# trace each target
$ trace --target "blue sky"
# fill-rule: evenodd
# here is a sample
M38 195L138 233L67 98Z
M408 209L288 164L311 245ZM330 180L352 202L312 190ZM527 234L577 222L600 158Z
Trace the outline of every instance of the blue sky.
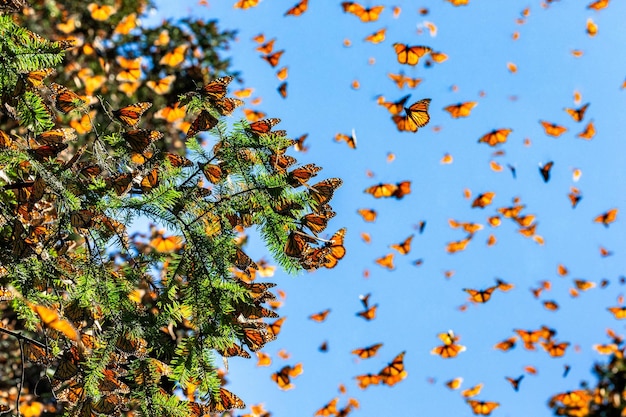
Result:
M229 388L251 405L263 402L274 417L309 416L337 395L338 384L344 383L349 391L338 402L342 407L350 396L362 403L353 416L402 415L472 415L459 393L446 388L443 382L461 375L464 389L481 382L485 385L477 399L501 403L493 416L552 415L546 405L551 394L577 388L580 380L589 379L593 361L605 360L592 349L592 344L609 342L604 332L608 326L623 334L624 326L606 311L623 291L618 279L623 272L626 231L622 219L625 200L624 140L626 91L620 88L626 77L624 2L612 1L604 11L587 10L587 2L558 1L543 9L538 1L470 0L469 6L455 7L443 0L365 2L364 6L386 5L378 21L365 24L343 11L339 1L310 0L309 10L300 17L282 16L296 1L262 0L257 8L233 9L234 0L212 0L207 8L189 0L160 2L157 18L188 15L219 20L221 29L238 29L238 38L229 52L235 69L241 71L244 84L231 88L252 87L263 103L254 107L283 120L277 127L295 137L308 132L307 153L293 153L300 163L314 162L324 167L318 178L340 177L345 181L331 203L337 214L327 229L328 236L345 225L347 255L336 268L292 277L279 272L271 279L288 294L280 314L288 317L278 339L263 348L274 360L269 368L256 368L256 360L230 359ZM550 358L540 347L534 353L519 346L506 353L492 349L494 344L513 335L513 329L536 329L544 324L557 330L556 340L571 342L564 358ZM431 122L415 134L397 131L386 109L376 104L378 94L393 102L411 92L409 103L431 97ZM524 213L537 215L537 231L545 240L543 247L519 234L510 219L494 230L485 221L500 207L510 206L515 196L526 206ZM393 387L373 386L361 392L353 378L359 374L377 372L403 350L408 378ZM399 65L392 48L393 42L429 46L448 55L449 59L430 68ZM274 50L285 49L280 65L289 67L288 98L280 98L275 70L260 58L252 37L261 33L276 40ZM462 289L491 287L496 276L516 285L510 293L496 292L489 302L458 311L468 296ZM401 200L373 198L362 191L372 184L410 180L413 192ZM445 245L466 235L449 227L448 219L485 224L462 253L447 254ZM440 342L436 334L452 329L468 349L454 359L443 359L428 352ZM294 380L295 389L283 392L270 379L271 372L302 361L305 372ZM388 245L400 242L415 232L411 253L395 256L396 270L387 272L373 261L392 251ZM575 278L611 281L606 289L594 288L573 299L568 293ZM512 128L507 142L496 149L476 142L482 135L496 128ZM415 90L399 90L386 75L401 71L424 80ZM354 314L362 309L359 294L368 294L379 305L377 319L367 322ZM469 118L452 119L442 107L464 101L478 101ZM467 187L474 196L489 190L496 193L492 206L471 209L471 201L462 196ZM384 345L373 359L356 361L350 350L380 342ZM547 137L538 121L545 120L566 126L569 130L559 138ZM537 367L538 375L526 375L517 393L503 377L519 377L527 364ZM620 208L616 221L607 228L592 221L596 216L614 207ZM354 129L358 139L356 151L332 140L336 133L348 134ZM577 124L563 109L591 103L583 121ZM358 208L375 208L378 212L376 223L366 223L355 213ZM592 119L598 133L590 142L575 137ZM364 37L386 26L386 41L376 45L364 42ZM545 184L538 173L538 164L554 161L551 179ZM254 237L246 250L256 259L269 256ZM574 185L581 190L583 199L573 210L566 195ZM553 287L535 300L529 289L548 279ZM437 36L416 33L426 20L438 26ZM307 317L330 307L327 321L316 324ZM584 29L589 17L599 26L597 37L589 37ZM556 300L561 307L555 313L542 308L542 300ZM515 23L524 8L531 8L525 24ZM444 166L439 161L446 152L454 156L454 163ZM571 272L563 278L557 275L557 264L564 264ZM506 169L494 173L488 165L494 159ZM421 219L428 222L422 235L413 228ZM614 252L611 257L599 257L600 245ZM284 347L292 356L286 361L275 353ZM358 235L370 232L373 242L367 246ZM575 89L583 95L581 105L572 102ZM572 169L583 170L579 182L572 180ZM493 247L484 243L492 232L498 240ZM392 6L401 6L400 18L392 18ZM507 71L508 61L517 64L517 73ZM324 354L317 349L326 340L330 349ZM562 377L564 363L572 368L567 378ZM570 54L575 48L585 52L579 59ZM362 86L356 91L349 86L356 78ZM392 163L385 161L389 151L397 156ZM516 179L506 167L508 163L516 168ZM446 270L455 270L453 278L443 278ZM417 13L422 6L430 11L425 17ZM411 263L420 257L424 263L418 268ZM493 157L494 150L503 150L506 155ZM344 47L343 39L351 39L352 47Z

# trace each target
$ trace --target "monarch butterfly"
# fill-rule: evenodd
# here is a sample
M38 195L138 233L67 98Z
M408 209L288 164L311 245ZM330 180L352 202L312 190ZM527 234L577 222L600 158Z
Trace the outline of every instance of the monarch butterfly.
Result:
M588 9L599 10L603 9L607 7L609 3L609 0L596 0L588 5L587 7Z
M263 323L250 323L242 328L243 334L243 341L248 347L251 351L255 352L263 347L267 343L275 339L277 334L271 333L267 330L267 326Z
M566 350L570 343L568 342L556 343L552 340L548 342L540 342L545 351L552 357L560 357L564 356Z
M449 388L453 390L459 389L463 381L463 379L462 377L459 377L455 378L446 382L445 385Z
M112 187L115 191L118 196L120 196L125 193L129 190L132 184L133 176L131 173L122 173L114 176L106 178L105 182L109 188Z
M356 135L355 134L354 129L352 133L350 136L340 133L335 134L334 139L337 142L345 141L350 148L352 149L356 149L357 143Z
M372 44L377 44L382 42L385 40L386 28L383 28L369 35L364 38L364 41L374 43Z
M517 339L516 335L511 337L509 338L497 343L498 344L494 345L494 349L502 350L503 351L507 351L515 347Z
M317 322L321 322L325 321L327 317L331 310L329 308L318 313L315 313L309 316L309 320L310 319Z
M30 362L42 365L47 365L51 364L54 359L54 356L48 352L46 348L36 345L33 343L25 343L24 346L24 358Z
M461 392L461 395L465 398L470 398L475 396L479 394L481 391L484 384L482 383L478 383L473 387L466 389Z
M427 98L414 103L409 107L405 109L406 114L404 117L399 115L395 115L391 118L395 123L399 131L404 131L417 132L419 128L423 127L430 121L430 115L428 114L428 110L431 99Z
M277 90L282 98L287 98L287 82L282 82L284 83L281 83L277 89Z
M546 134L550 136L557 137L561 136L561 135L567 131L567 128L556 124L545 121L540 120L540 123L543 127Z
M568 193L568 197L572 206L572 208L575 208L582 198L578 189L574 187L571 187L570 193Z
M287 256L299 258L302 258L307 251L311 249L309 243L316 242L316 240L301 232L296 231L292 231L288 237L284 250L284 252Z
M256 121L250 124L246 130L254 135L258 136L268 134L271 132L272 127L281 122L281 120L277 118L270 118L268 119L264 119Z
M395 74L389 73L388 76L395 83L398 88L403 89L405 85L409 88L415 88L421 83L422 79L408 77L401 73L399 74Z
M593 121L590 121L586 126L584 130L578 134L577 133L577 137L582 138L580 139L590 140L595 136L596 132L595 127Z
M247 120L251 122L255 122L260 120L267 116L264 112L252 110L247 108L242 110Z
M335 212L330 211L323 214L310 213L304 216L300 220L303 226L308 228L310 230L315 234L322 232L327 226L328 221L335 216Z
M589 102L578 109L567 108L563 109L575 120L573 121L579 122L583 120L586 111L590 104Z
M386 269L391 270L395 269L395 267L393 263L394 254L393 253L389 253L389 254L375 260L375 263Z
M404 108L405 103L407 102L411 95L409 94L395 102L387 102L383 101L379 103L379 104L387 109L392 115L396 115L400 113Z
M280 50L270 54L262 55L261 58L270 64L271 67L276 67L279 63L280 59L282 55L285 51L284 50Z
M79 337L78 332L70 322L60 317L57 311L41 305L28 304L29 306L40 318L44 326L58 331L63 334L69 339L73 341L78 341Z
M319 182L315 184L309 188L309 194L313 200L317 203L318 206L321 206L328 202L333 197L335 190L341 186L344 182L339 178L330 178Z
M321 408L315 412L314 416L319 416L326 417L333 416L337 415L337 410L336 406L339 399L340 398L336 397L326 404Z
M398 244L392 244L389 246L393 249L397 250L400 254L405 255L409 253L411 248L411 242L414 236L413 234L408 237L402 242Z
M605 227L608 227L610 223L614 222L616 220L616 216L618 211L617 207L609 210L602 214L601 214L594 218L594 222L600 223L604 224Z
M483 290L477 290L464 288L463 291L467 292L470 296L470 301L481 303L485 303L490 299L492 294L497 288L496 286L492 286Z
M482 136L478 141L478 143L487 143L488 145L493 147L501 143L506 143L508 136L512 131L512 129L497 129L490 132Z
M253 304L237 303L235 306L235 313L238 318L242 317L247 320L256 320L264 318L279 318L278 314L271 310L263 307L258 306L257 304Z
M131 338L131 336L127 334L118 337L115 344L115 348L120 352L123 357L134 356L140 358L144 358L147 354L147 348L148 344L146 340L142 338Z
M364 221L369 222L373 222L375 221L377 216L377 212L375 210L371 209L358 209L357 212L362 217Z
M260 45L256 48L256 51L260 52L263 54L270 54L273 50L274 44L276 40L275 38L272 39Z
M102 393L107 394L126 394L130 392L129 386L123 382L118 380L113 370L109 369L106 369L102 372L105 378L99 383L98 388Z
M73 140L77 137L74 129L70 128L61 128L55 129L49 131L43 132L35 137L35 141L36 141L44 145L51 145L53 146L58 145L64 142Z
M32 157L40 162L43 162L49 158L55 157L62 151L68 147L68 143L58 143L60 144L45 145L34 147L28 150L28 152Z
M383 344L382 343L379 343L363 348L358 348L351 351L351 353L356 355L360 358L363 359L367 359L372 357L376 355L377 352Z
M281 318L269 324L267 328L268 332L275 336L277 336L279 333L285 320L286 320L286 317L281 317Z
M471 111L477 104L477 102L472 101L468 102L460 103L454 105L450 105L444 108L444 110L450 113L451 117L456 118L464 117L468 117Z
M480 401L468 399L467 402L471 407L474 414L479 415L490 415L492 411L498 407L500 403L494 402L484 401Z
M393 45L395 52L397 56L397 60L400 64L404 64L414 66L419 62L419 59L428 53L433 49L427 46L410 46L406 44L394 43Z
M128 82L136 82L140 80L141 74L141 66L142 58L131 59L119 56L115 59L119 65L121 69L116 78L117 81Z
M449 2L453 5L456 6L464 5L468 5L469 4L469 0L446 0Z
M239 0L234 4L234 8L246 9L257 6L260 1L261 0Z
M288 390L294 388L293 384L291 384L291 378L296 377L302 373L302 365L303 364L299 363L294 366L287 365L282 368L277 372L276 372L271 375L271 379L277 383L280 389L284 390Z
M56 108L63 113L66 114L74 110L83 106L85 102L82 98L64 86L55 83L51 83L49 87L52 91L52 97Z
M475 207L484 208L492 203L492 199L494 198L495 194L494 192L486 192L477 196L472 203L472 208L477 208Z
M147 87L151 89L155 93L159 95L167 94L171 90L174 80L175 82L176 76L174 75L170 75L158 80L148 80L146 83Z
M396 356L391 362L378 373L381 379L381 382L387 385L392 386L399 382L407 376L407 373L404 367L403 358L404 360L405 350Z
M295 5L291 8L285 12L284 16L292 15L293 16L299 16L305 12L308 8L308 0L301 0Z
M364 389L365 389L370 385L377 385L381 383L382 379L380 375L376 374L371 374L369 373L367 374L355 376L355 379L357 379L359 388Z
M389 183L385 184L386 183L382 183L369 187L364 190L365 193L371 194L374 198L391 197L397 189L397 185Z
M22 82L33 88L39 87L43 84L43 80L56 71L51 68L46 68L41 70L36 70L24 73L19 74L21 83Z
M159 64L162 65L166 65L170 67L176 67L180 65L185 59L185 55L189 45L180 45L176 47L175 46L174 50L168 52L160 59Z
M54 381L52 385L52 390L57 401L66 402L73 406L84 400L85 394L84 386L77 383L75 379L73 379L65 383Z
M9 301L13 299L14 297L14 295L12 291L8 288L1 286L0 287L0 301Z
M211 398L211 402L209 404L209 408L210 412L223 412L234 408L241 409L245 408L245 403L237 396L233 393L221 387L220 387L218 395Z
M378 305L376 304L368 308L367 308L363 311L357 312L356 315L361 317L368 321L372 320L376 317L376 313Z
M213 80L204 86L199 90L200 94L205 97L212 101L217 101L223 99L225 96L227 91L227 87L234 78L231 76L225 76Z
M157 131L142 129L135 129L123 133L122 135L125 140L132 150L136 152L141 153L153 142L162 138L163 137L163 133Z
M183 247L183 240L182 236L171 236L165 237L162 233L158 233L155 237L150 240L149 244L156 252L163 253L170 253L175 252L179 250Z
M430 55L432 59L435 63L440 63L445 62L448 58L447 54L440 52L431 51L430 54ZM427 64L431 63L429 62L431 61L427 61Z
M218 120L206 110L202 110L198 116L191 124L186 134L188 138L193 136L197 134L202 131L206 131L211 129L218 124Z
M496 279L497 289L505 292L511 290L514 286L515 285L506 282L498 278Z
M105 21L109 19L109 17L116 13L117 11L113 6L107 5L99 5L95 3L91 3L87 5L87 8L91 14L92 19L99 21Z
M396 190L392 193L392 197L394 197L397 199L402 199L405 195L410 194L411 190L410 187L412 182L408 181L403 181L401 182L396 184Z
M539 166L539 171L543 179L546 183L549 181L550 177L550 172L553 166L553 161L551 161Z
M138 125L140 118L146 110L148 110L153 104L149 102L140 102L130 105L126 106L112 112L113 116L115 117L127 126L134 129Z
M576 287L582 291L585 291L595 287L596 285L594 282L580 279L575 279L574 282Z
M220 355L224 357L228 357L239 356L245 358L251 358L250 354L241 346L236 344L237 343L233 343L232 345L223 350L216 349L220 354Z
M287 174L287 183L293 187L296 187L306 183L309 179L317 175L317 174L322 168L313 164L309 164L296 168Z
M77 211L73 211L70 216L70 222L73 227L80 228L88 228L92 226L94 221L94 212L90 210L79 210Z
M369 8L365 8L365 7L357 3L353 2L341 2L344 12L350 13L358 17L363 22L370 22L378 20L380 13L384 10L384 6L380 5Z
M616 307L611 307L607 308L614 316L617 319L625 319L626 317L626 306L620 306Z

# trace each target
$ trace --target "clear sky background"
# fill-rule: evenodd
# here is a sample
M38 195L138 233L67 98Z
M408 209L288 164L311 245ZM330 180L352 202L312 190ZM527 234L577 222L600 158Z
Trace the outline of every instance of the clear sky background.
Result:
M231 84L231 90L250 86L263 101L255 108L283 121L277 126L296 138L307 132L307 153L293 153L300 163L314 162L324 167L318 178L341 177L344 183L331 202L337 216L330 222L326 235L347 226L346 256L335 269L293 276L278 272L272 279L288 296L279 313L287 319L277 340L262 349L273 358L270 367L257 368L255 359L229 359L228 387L250 405L261 403L276 417L309 416L337 395L340 408L353 396L361 403L353 416L434 415L471 416L471 410L458 391L449 390L444 383L455 377L464 377L462 389L485 383L476 399L501 403L494 416L550 416L546 403L552 394L578 388L580 380L591 380L592 363L605 360L591 345L608 342L607 327L624 334L624 325L607 311L624 291L618 279L625 271L626 230L623 219L626 193L625 145L626 57L625 2L614 0L602 11L587 10L588 1L557 1L544 8L539 1L470 0L469 6L456 7L444 0L364 2L364 6L386 5L378 21L366 23L343 11L339 0L310 0L309 10L299 17L283 16L295 0L264 0L249 10L233 9L234 0L209 0L208 8L190 0L159 1L158 18L192 16L218 20L222 29L238 29L238 38L229 52L235 70L241 71L243 85ZM398 132L386 109L375 103L378 94L393 102L410 93L409 103L431 97L431 122L416 133ZM557 330L556 340L571 342L563 358L551 358L541 347L529 352L520 343L508 353L493 349L494 344L513 335L513 329L537 329L544 324ZM510 218L494 229L485 221L500 207L510 206L517 196L526 207L522 214L534 214L544 246L522 236ZM408 377L394 387L374 386L360 391L353 376L378 372L403 350ZM423 59L415 68L398 64L392 44L426 45L449 56L448 60L425 69ZM412 181L412 193L401 200L373 198L362 190L378 182ZM496 291L487 303L457 309L468 300L463 288L481 289L493 285L496 276L516 286L509 292ZM452 329L468 349L455 358L444 359L429 353L440 341L436 334ZM448 226L448 219L484 224L463 252L446 254L446 243L464 238L466 233ZM281 392L269 376L285 365L302 362L304 373L293 380L295 389ZM276 69L261 59L252 38L261 33L275 41L274 50L286 50ZM400 242L415 233L410 254L395 256L395 271L386 271L373 260L393 251L388 246ZM495 148L477 142L481 136L498 127L513 129L506 143ZM596 287L573 298L568 294L574 279L609 280L607 288ZM465 101L478 101L469 118L452 119L443 107ZM379 305L376 319L367 322L354 314L362 310L358 295L371 293L370 302ZM399 90L387 74L401 72L424 81L414 90ZM486 191L496 192L492 206L474 209L462 193L467 187L474 197ZM380 342L384 345L373 359L357 360L350 350ZM560 138L547 137L538 120L554 122L569 128ZM276 70L288 66L288 98L279 97ZM606 228L592 219L611 208L618 208L617 221ZM358 140L356 150L332 140L336 133L349 134L354 128ZM563 109L577 107L591 103L582 122L576 123ZM377 222L366 224L356 212L360 207L378 210ZM576 137L592 119L598 133L590 142ZM362 40L382 27L387 29L385 42L375 45ZM254 236L246 250L256 259L268 256ZM537 166L554 160L550 182L543 182ZM573 185L583 193L579 205L573 210L567 195ZM529 291L548 279L553 285L537 299ZM316 323L307 317L330 307L326 322ZM524 375L517 393L504 378ZM586 35L588 17L599 26L596 37ZM555 299L561 309L548 312L541 303ZM531 12L522 25L515 22L527 6ZM436 37L423 27L426 21L437 25ZM565 265L570 273L563 277L556 274L559 263ZM495 173L488 164L493 159L505 168ZM439 163L446 152L454 158L452 165ZM524 373L527 364L537 367L537 376ZM284 348L292 355L287 361L276 356ZM371 233L371 244L361 241L360 232ZM422 235L413 227L421 221L427 221ZM583 172L578 182L571 177L575 167ZM485 245L490 233L498 239L494 246ZM392 17L392 6L402 7L399 18ZM572 100L575 89L582 95L581 105ZM516 74L507 69L508 61L518 65ZM614 253L601 258L600 245ZM338 394L339 383L347 387L346 395ZM575 48L584 52L580 58L571 55ZM443 273L451 269L456 273L448 280ZM328 352L317 350L327 340ZM417 12L423 7L429 10L424 17ZM516 167L516 179L506 166ZM564 364L572 366L564 379ZM390 151L396 160L386 162ZM360 89L350 87L358 79ZM423 258L421 267L412 263Z

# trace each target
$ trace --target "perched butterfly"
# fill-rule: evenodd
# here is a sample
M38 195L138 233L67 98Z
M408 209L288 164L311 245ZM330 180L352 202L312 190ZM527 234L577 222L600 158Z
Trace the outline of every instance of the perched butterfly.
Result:
M28 148L28 153L35 159L41 162L43 162L50 158L55 157L62 151L68 147L68 143L61 143L57 144L44 145Z
M284 50L280 50L271 54L263 55L260 57L270 64L270 66L275 67L279 64L279 61L282 55L285 51Z
M146 110L148 110L153 104L149 102L140 102L135 104L129 105L117 110L112 111L113 116L122 122L127 126L134 129L138 125L140 118Z
M141 153L153 142L162 138L163 137L163 133L157 131L142 129L137 129L124 132L122 135L126 142L130 147L130 148L136 152Z
M231 392L221 387L220 387L218 395L211 398L211 402L209 404L209 410L212 412L223 412L234 408L241 409L245 408L245 403L237 396Z
M341 2L344 12L350 13L358 17L363 22L370 22L378 20L380 13L384 10L384 6L380 5L367 8L357 3L353 2Z
M61 85L55 83L51 83L49 87L52 91L52 97L56 108L63 113L67 114L68 113L83 106L85 102L82 98L67 88Z
M539 171L543 179L546 183L549 181L550 177L550 172L552 168L554 163L553 160L539 166Z
M397 60L400 64L404 64L414 66L419 62L419 59L433 50L429 47L425 46L410 46L406 44L394 43L393 45L395 52L397 56Z
M326 229L328 221L335 216L335 212L331 211L322 214L310 213L304 216L300 220L302 225L307 228L316 235Z
M242 327L243 335L243 341L251 351L255 352L263 347L267 343L275 339L277 334L271 332L267 330L267 326L263 323L254 323L250 322L252 323L248 323Z
M252 134L257 136L264 135L271 133L272 127L279 123L281 119L275 118L270 118L268 119L264 119L253 122L249 126L246 130Z
M317 175L317 174L322 168L313 164L308 164L294 169L287 174L287 183L293 187L297 187L301 185L306 183L309 179Z
M213 80L199 89L200 94L208 99L213 102L219 101L225 97L229 83L233 80L233 76L225 76Z
M382 343L378 343L364 348L358 348L351 351L351 353L357 355L359 358L364 359L370 358L376 355L377 352L383 344Z
M406 116L394 115L392 118L396 126L399 131L404 131L417 132L419 128L424 127L430 120L430 115L428 114L428 110L431 99L427 98L416 102L407 108L405 107Z
M543 127L546 134L550 136L556 137L560 136L568 130L564 127L556 124L545 121L540 120L540 123Z
M291 15L294 16L299 16L305 12L308 8L308 0L300 0L298 3L285 12L285 16Z
M338 230L324 246L324 249L330 249L326 255L323 264L323 266L329 269L335 267L339 260L345 256L346 250L343 244L346 228L342 228Z
M319 206L323 205L332 199L333 196L336 189L340 187L343 183L342 179L336 178L330 178L319 182L309 187L309 194L312 198L317 204Z
M209 112L203 109L198 116L194 120L187 131L186 135L188 138L193 136L197 134L202 131L207 131L218 125L218 120Z
M604 224L605 227L608 227L610 223L614 222L616 220L616 216L618 211L617 207L609 210L602 214L601 214L594 218L594 222L600 223Z
M474 414L479 415L490 415L492 411L498 407L500 403L494 402L484 401L480 401L468 399L467 402L471 407Z
M465 117L469 116L471 111L477 104L477 102L469 101L471 102L459 103L455 105L450 105L444 108L444 110L450 113L451 117L456 118Z
M466 292L470 295L470 301L478 303L484 303L488 301L491 297L492 293L497 289L497 286L493 286L482 290L475 290L466 288L462 290Z
M481 137L478 141L480 143L486 143L492 147L497 145L501 143L506 143L508 136L512 131L511 129L499 129L497 130L493 130Z

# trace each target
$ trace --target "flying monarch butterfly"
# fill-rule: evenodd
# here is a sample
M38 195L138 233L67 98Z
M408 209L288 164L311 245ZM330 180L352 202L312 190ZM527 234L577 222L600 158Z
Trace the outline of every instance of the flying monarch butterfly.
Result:
M403 360L404 360L405 350L396 356L391 362L378 373L382 383L387 385L392 386L404 379L407 375L404 365Z
M613 314L616 319L625 319L626 317L626 306L620 306L616 307L608 307L607 309Z
M168 52L160 59L159 64L162 65L166 65L170 67L176 67L180 65L185 59L185 55L189 45L183 44L185 45L180 45L176 47L171 51Z
M288 390L294 387L291 383L291 379L296 377L302 373L302 365L303 364L299 363L294 366L287 365L282 368L277 372L271 375L271 379L278 384L279 388L283 390Z
M424 127L430 120L430 115L428 114L428 110L431 100L430 98L426 98L412 104L412 105L405 109L406 114L405 116L395 115L391 118L395 123L398 130L403 131L417 132L419 128Z
M123 133L122 135L129 147L136 152L141 153L153 142L162 138L164 133L152 130L140 129L135 129Z
M367 359L372 357L376 355L377 352L383 344L382 343L379 343L363 348L358 348L351 351L351 353L356 355L360 358L363 359Z
M412 95L408 94L397 101L395 102L387 102L383 101L379 103L379 104L387 109L392 115L396 115L401 113L406 103L410 97Z
M546 134L550 136L557 137L561 136L561 135L567 131L567 128L556 124L541 120L539 122L543 127Z
M459 7L457 6L463 5L467 5L469 4L469 0L446 0L449 2L453 5Z
M189 138L197 134L202 131L207 131L218 125L218 120L209 112L203 109L198 116L194 120L187 131L186 136Z
M411 190L410 185L411 187L411 181L406 180L408 181L403 181L396 184L396 188L394 192L392 193L392 197L396 198L397 199L401 199L406 195L410 194Z
M79 96L67 88L61 85L55 83L51 83L49 87L52 91L52 97L56 108L63 113L66 114L85 105L85 101Z
M335 267L339 261L345 256L346 252L344 245L344 239L346 231L346 228L340 228L331 238L329 242L324 245L324 249L330 249L330 250L325 257L322 265L326 268L330 269Z
M321 322L325 321L327 317L331 310L329 308L318 313L315 313L309 316L309 320L310 319L317 322Z
M475 207L484 208L492 203L493 198L495 197L495 193L493 192L486 192L477 196L472 203L472 208L477 208Z
M224 388L220 387L219 391L217 396L213 396L209 404L209 409L211 413L219 412L223 412L234 408L241 409L245 408L245 403L237 396L233 393L229 391Z
M282 317L272 323L268 324L267 331L276 337L279 333L283 324L285 323L286 317Z
M389 246L393 249L397 250L400 254L405 255L409 253L411 248L411 242L414 236L413 234L408 237L402 242L398 244L392 244Z
M182 236L176 236L174 235L165 237L162 233L158 233L155 237L150 240L149 244L156 252L163 253L170 253L175 252L179 250L183 247L183 240Z
M509 338L497 343L498 344L494 345L494 349L502 350L503 351L507 351L515 347L517 339L516 335L511 337Z
M365 193L371 194L374 198L391 197L397 189L397 185L389 183L387 184L381 183L376 185L369 187L364 190Z
M444 108L444 110L450 113L451 117L455 118L466 117L470 115L471 111L477 104L477 102L472 101L468 102L460 103L454 105L450 105Z
M117 56L116 60L122 70L117 74L116 79L117 81L128 82L136 82L140 80L141 74L141 66L142 58L131 59L120 56Z
M305 12L308 8L308 0L300 0L298 3L285 12L284 16L299 16Z
M377 385L381 383L382 382L382 378L377 374L373 374L369 373L367 374L359 375L355 376L355 379L357 379L359 388L364 389L371 385Z
M586 103L586 104L579 108L580 109L565 108L564 110L577 122L581 122L583 119L586 111L590 104L591 103Z
M568 193L568 197L572 206L572 208L575 208L582 198L582 196L577 188L571 186L570 193Z
M113 116L122 122L127 126L134 129L138 125L140 118L146 110L148 110L153 104L149 102L140 102L134 104L123 107L117 110L112 111Z
M442 52L438 52L432 51L431 50L430 55L432 59L435 63L440 63L444 62L448 59L448 55ZM429 62L430 61L427 61L427 65Z
M357 141L356 136L354 130L353 130L351 135L349 136L345 134L339 133L335 134L334 139L337 142L345 141L350 148L352 149L356 149L357 143Z
M497 129L490 132L482 136L478 141L480 143L487 143L488 145L493 147L501 143L506 143L508 136L512 131L512 129Z
M473 387L466 389L461 392L461 395L465 398L470 398L475 396L479 394L481 391L484 384L482 383L478 383Z
M376 304L375 304L368 308L367 308L363 311L357 312L356 315L361 317L367 321L371 321L372 320L376 317L376 313L378 305Z
M277 89L277 90L282 98L287 98L287 82L282 82L284 83L281 83Z
M570 343L568 342L557 343L552 340L548 342L540 342L545 351L552 357L561 357L565 355L566 350Z
M244 110L243 108L243 112L247 120L251 122L255 122L260 120L267 116L266 115L265 113L261 111L257 111L250 109L245 108Z
M282 55L285 51L284 50L280 50L270 54L262 55L261 58L270 64L270 66L274 68L275 67L279 64L280 59Z
M479 290L469 289L466 288L462 290L470 294L470 301L480 303L484 303L488 301L491 297L492 293L497 289L497 286L493 286L483 290Z
M318 206L322 206L332 199L333 196L336 189L340 187L344 182L339 178L330 178L319 182L315 184L309 188L309 194L313 200L317 203Z
M578 134L577 133L577 137L582 138L580 139L590 140L595 136L596 132L595 127L593 121L590 121L586 126L584 130Z
M376 44L383 42L385 40L386 28L383 28L369 35L364 38L364 41Z
M358 17L363 22L370 22L378 20L380 13L384 10L384 6L380 5L367 8L357 3L353 2L341 2L344 12L350 13Z
M397 60L400 64L404 64L414 66L418 63L420 58L433 50L427 46L410 46L406 44L394 43L393 45L395 52L397 56Z
M605 227L608 227L610 223L614 222L616 220L616 216L618 211L617 207L609 210L602 214L601 214L594 218L594 222L600 223L604 224Z
M87 5L87 8L91 14L92 19L99 21L105 21L109 19L109 17L116 13L117 11L113 6L107 5L99 5L95 3L91 3Z
M553 160L539 166L539 171L543 179L546 183L549 181L550 177L550 172L552 168L554 163Z
M270 54L273 50L274 45L276 40L275 38L272 39L260 45L256 48L256 51L260 52L263 54Z
M155 93L159 95L168 94L166 93L170 92L174 81L176 80L176 75L170 75L165 77L158 80L148 80L146 83L147 87L151 89Z
M233 7L235 8L246 9L257 6L259 4L260 0L237 0Z
M393 263L394 254L393 253L389 253L389 254L375 260L375 263L386 269L391 270L395 269L395 267Z
M377 212L375 210L371 209L358 209L357 212L362 217L364 221L369 222L373 222L375 221L377 216Z
M417 87L421 83L422 79L416 78L406 77L403 73L397 74L389 73L388 76L396 85L399 89L403 89L405 85L409 88L413 89Z
M214 102L223 99L225 96L227 91L227 87L234 77L230 76L224 76L211 81L207 84L202 87L199 91L201 95L205 97Z
M40 318L44 326L58 331L63 334L69 339L76 342L79 338L78 332L70 322L60 317L57 311L41 305L29 304L29 306Z
M340 398L336 397L330 401L318 410L315 412L314 416L318 416L325 417L334 416L337 414L337 410L336 406L339 399Z
M498 402L480 401L468 399L467 402L470 406L472 408L472 412L476 415L490 415L493 410L500 406Z
M594 1L587 6L588 9L599 10L603 9L607 7L609 3L609 0L597 0L595 1Z

